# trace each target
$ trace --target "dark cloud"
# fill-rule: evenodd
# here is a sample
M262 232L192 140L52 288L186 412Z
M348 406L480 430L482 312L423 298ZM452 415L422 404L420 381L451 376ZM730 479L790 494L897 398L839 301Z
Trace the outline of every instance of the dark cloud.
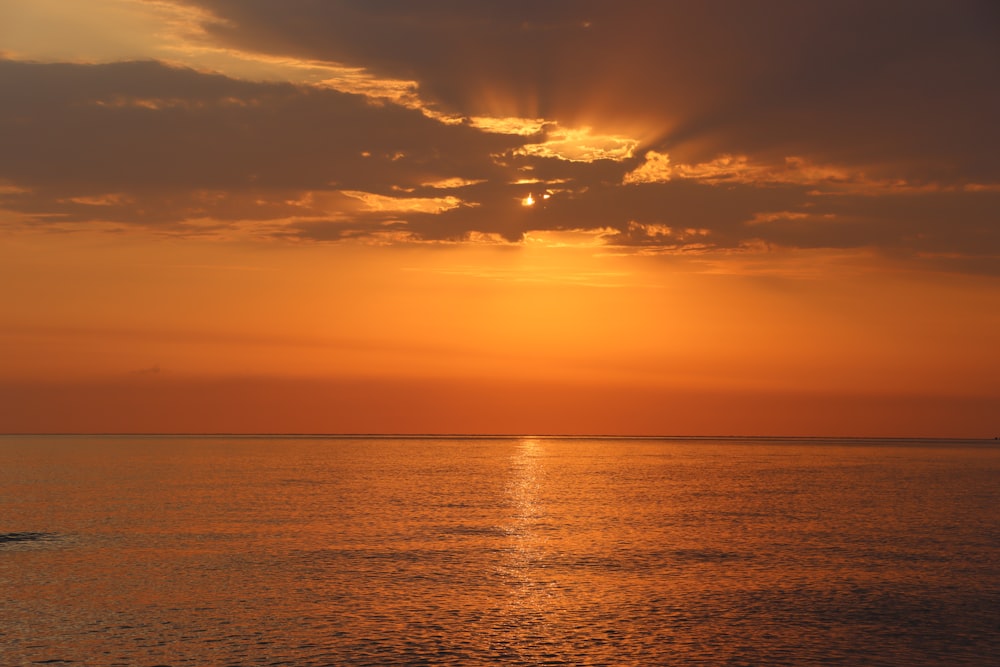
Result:
M598 122L659 130L643 139L693 161L721 152L801 154L861 164L894 166L959 179L997 178L999 173L984 145L998 146L1000 137L991 119L1000 114L1000 90L992 83L1000 78L1000 13L991 2L895 1L876 3L844 0L802 3L791 0L752 3L718 0L694 3L633 0L478 3L450 2L203 0L196 2L227 20L210 27L215 36L242 47L326 59L367 67L380 74L417 80L422 94L447 109L468 114L521 114L575 123Z
M680 252L686 248L733 250L751 243L802 248L863 248L979 272L1000 254L1000 129L1000 23L994 4L977 2L705 2L693 3L564 1L491 3L190 0L224 20L205 25L210 39L258 53L300 56L364 67L375 75L414 80L428 109L467 116L519 116L550 121L535 137L488 133L465 123L444 124L417 109L331 89L246 81L146 61L98 65L29 63L0 59L0 208L26 214L38 224L100 222L151 226L185 235L236 221L260 222L263 236L324 241L364 238L383 242L452 241L483 233L515 242L535 230L590 230L610 244ZM528 151L563 130L585 126L640 141L631 158L573 162ZM626 180L645 166L651 149L675 170ZM552 196L532 208L520 205L528 192ZM196 231L183 226L190 220L207 221ZM736 163L716 163L724 155L740 156Z
M507 177L489 156L519 146L525 139L486 133L461 125L445 125L416 111L391 104L374 104L363 96L280 84L250 83L145 61L99 65L39 64L0 60L0 83L6 103L0 108L0 184L9 184L0 194L3 207L35 215L48 222L82 222L93 220L163 225L192 218L211 217L221 220L259 220L358 211L358 202L336 194L338 190L370 192L387 196L441 196L449 194L420 184L461 176L470 180L503 180ZM312 191L330 193L325 199L308 196Z
M0 114L0 178L31 186L53 184L84 189L103 188L323 188L333 183L347 189L368 189L418 183L428 178L452 176L456 170L475 179L494 173L488 154L510 147L512 141L500 135L489 135L464 127L447 127L417 112L394 105L372 105L363 96L277 84L250 83L149 62L133 62L104 65L34 64L0 60L0 83L6 99Z

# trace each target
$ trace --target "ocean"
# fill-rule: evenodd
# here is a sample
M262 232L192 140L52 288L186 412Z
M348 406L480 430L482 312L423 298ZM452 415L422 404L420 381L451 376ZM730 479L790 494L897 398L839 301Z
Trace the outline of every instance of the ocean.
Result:
M0 440L0 665L865 665L997 665L1000 657L1000 445L990 441L794 439L622 438L2 436Z

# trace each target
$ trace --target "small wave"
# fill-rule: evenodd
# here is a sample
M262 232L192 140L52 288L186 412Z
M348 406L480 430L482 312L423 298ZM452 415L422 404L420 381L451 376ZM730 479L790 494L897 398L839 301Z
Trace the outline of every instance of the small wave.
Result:
M0 533L0 546L8 545L21 544L42 543L56 541L61 537L58 534L45 532L34 532L27 531L23 532L14 532Z
M507 537L511 532L500 526L482 526L456 525L441 528L439 533L447 535L481 536L494 537Z

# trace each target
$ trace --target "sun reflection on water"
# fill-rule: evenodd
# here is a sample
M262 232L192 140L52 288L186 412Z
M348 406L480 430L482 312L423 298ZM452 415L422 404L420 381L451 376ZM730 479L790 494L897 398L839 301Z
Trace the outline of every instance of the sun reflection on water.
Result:
M548 565L549 557L547 546L552 526L548 524L549 513L544 492L545 474L545 441L535 438L525 438L517 442L515 450L510 458L509 476L506 486L506 498L509 513L504 530L508 538L498 570L504 583L503 626L502 642L522 650L544 639L547 628L558 622L556 618L563 605L560 601L562 592Z
M508 497L512 507L515 511L514 519L518 534L523 530L530 530L530 524L538 515L540 511L538 493L540 459L543 449L543 444L536 438L524 438L518 442L515 452L511 459L511 476L507 488Z

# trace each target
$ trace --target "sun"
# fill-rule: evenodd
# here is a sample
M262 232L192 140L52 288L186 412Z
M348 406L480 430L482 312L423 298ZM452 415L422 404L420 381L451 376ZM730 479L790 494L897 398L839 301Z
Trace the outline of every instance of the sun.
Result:
M521 202L523 206L530 207L535 205L538 200L534 197L533 193L529 193ZM546 200L550 199L551 195L549 192L546 192L541 195L541 199Z

